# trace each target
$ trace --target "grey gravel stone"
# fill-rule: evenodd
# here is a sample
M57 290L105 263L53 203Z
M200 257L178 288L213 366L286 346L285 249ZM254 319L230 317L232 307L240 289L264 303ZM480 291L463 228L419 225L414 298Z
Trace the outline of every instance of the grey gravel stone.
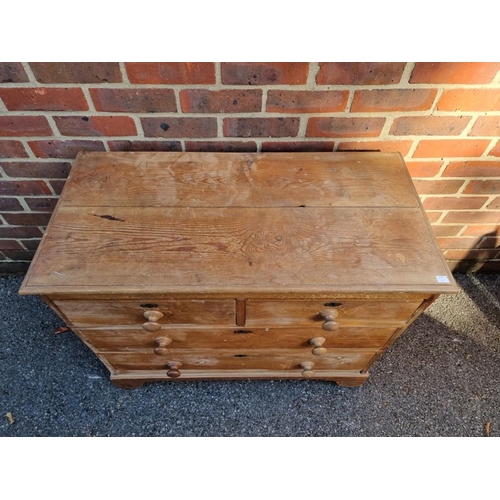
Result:
M462 274L455 276L462 292L454 296L441 296L372 367L370 379L360 388L344 388L325 381L230 381L150 383L134 390L120 390L110 382L106 368L72 332L54 334L63 323L37 296L20 297L17 293L23 277L0 277L0 436L484 436L486 423L490 421L490 436L500 436L500 274ZM8 411L12 414L15 423L9 424Z

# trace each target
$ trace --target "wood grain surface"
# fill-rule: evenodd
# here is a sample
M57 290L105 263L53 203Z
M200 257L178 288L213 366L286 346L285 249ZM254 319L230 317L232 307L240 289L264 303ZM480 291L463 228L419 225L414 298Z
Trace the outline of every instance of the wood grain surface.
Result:
M157 320L161 325L197 325L235 325L235 301L230 299L224 300L177 300L133 301L120 300L110 301L84 301L76 299L54 301L55 305L66 315L71 318L72 323L77 326L120 325L140 325L147 321L144 315L148 310L159 310L164 316Z
M121 293L172 291L176 293L197 292L221 293L256 292L346 292L421 291L428 293L457 291L452 276L440 251L401 156L397 154L361 153L81 153L76 160L50 223L21 289L20 293L105 293L114 290Z
M442 256L435 250L432 237L419 209L415 208L169 208L140 208L118 207L103 214L99 208L61 207L54 216L50 230L29 277L27 286L42 293L46 288L65 287L66 292L114 289L129 292L135 289L146 290L152 287L178 290L210 289L213 293L241 289L279 292L310 287L311 291L349 291L354 287L362 291L377 291L406 289L427 291L451 287L452 278ZM442 284L436 276L444 276L448 283Z
M404 162L398 153L79 153L43 238L21 288L20 294L40 294L107 367L116 386L137 388L143 381L236 378L280 378L333 380L342 385L360 385L367 379L369 367L440 293L457 293L457 287L438 246Z
M211 352L204 350L188 349L182 352L178 350L175 355L165 356L158 356L153 353L134 352L130 353L101 353L108 361L116 373L123 373L128 371L149 370L167 370L167 364L171 361L178 361L182 363L181 372L192 369L219 370L238 370L242 369L269 370L301 370L300 363L304 361L310 361L315 363L314 368L320 370L357 370L362 371L375 354L375 350L356 348L358 349L336 349L322 356L315 356L309 353L301 353L294 350L286 351L282 349L270 349L266 351L249 349L244 352L235 352L233 349L221 349L216 352Z
M173 355L179 349L184 350L190 348L212 350L216 352L220 349L275 349L301 349L304 354L311 354L313 347L308 341L320 335L326 339L323 345L325 349L338 348L382 348L396 331L397 327L388 325L373 327L349 327L341 328L335 332L324 332L319 328L302 328L292 327L283 329L277 328L202 328L198 327L188 328L177 327L163 328L157 332L151 333L139 328L130 328L122 327L91 329L78 329L79 336L99 351L120 352L136 351L140 350L151 353L158 345L156 339L164 337L173 340L167 347Z
M246 326L259 326L263 325L282 326L309 326L316 324L319 328L324 320L318 314L325 309L335 310L339 315L334 320L341 325L362 325L366 326L384 324L401 324L406 322L408 318L423 300L413 301L372 301L368 300L350 301L342 301L338 307L331 308L327 306L328 302L320 301L253 300L249 299L247 303L247 318Z
M410 182L401 166L401 158L395 154L359 155L348 153L178 153L174 152L144 153L83 153L79 155L69 178L64 198L64 206L141 207L216 207L239 206L251 207L318 206L417 206Z

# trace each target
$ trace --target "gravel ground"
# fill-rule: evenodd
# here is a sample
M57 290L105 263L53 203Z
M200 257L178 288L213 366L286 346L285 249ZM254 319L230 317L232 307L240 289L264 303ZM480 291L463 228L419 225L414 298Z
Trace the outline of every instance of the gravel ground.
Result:
M55 335L54 331L64 323L36 296L19 297L17 293L23 277L0 277L0 436L342 436L471 436L500 436L500 274L459 274L455 276L462 292L457 295L440 297L372 367L370 379L360 388L344 388L324 381L230 381L150 383L134 390L118 390L109 380L107 370L72 332Z

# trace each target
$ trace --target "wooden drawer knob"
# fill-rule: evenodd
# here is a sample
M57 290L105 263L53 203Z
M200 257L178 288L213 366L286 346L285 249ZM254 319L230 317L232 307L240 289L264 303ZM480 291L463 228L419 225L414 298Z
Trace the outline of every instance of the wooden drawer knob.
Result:
M167 364L167 366L169 369L167 372L167 376L171 377L172 378L176 378L180 377L181 373L180 373L179 369L182 365L182 363L177 361L172 361Z
M148 321L142 325L143 329L149 332L153 332L157 331L161 329L161 324L156 322L164 316L161 312L153 310L144 312L144 316Z
M302 375L306 378L314 377L315 373L312 369L315 363L313 362L303 362L299 365L304 369L302 373Z
M338 317L338 312L335 310L324 310L318 314L325 320L322 325L322 329L326 331L334 331L340 328L339 323L333 320Z
M171 351L166 347L172 343L172 339L168 337L157 337L154 342L157 346L159 346L154 349L154 353L158 355L164 355L169 353Z
M325 343L326 339L323 337L316 337L309 340L309 343L314 346L314 349L312 349L312 354L317 355L322 355L326 353L327 349L321 346Z

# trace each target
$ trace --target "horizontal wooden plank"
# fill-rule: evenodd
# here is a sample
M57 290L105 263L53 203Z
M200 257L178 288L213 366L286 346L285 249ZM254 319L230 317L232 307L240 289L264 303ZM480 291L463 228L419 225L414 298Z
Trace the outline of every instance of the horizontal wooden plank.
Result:
M287 351L280 349L261 351L254 349L249 349L244 352L236 353L232 350L222 349L215 351L190 349L183 352L176 352L175 356L159 356L142 352L122 353L100 352L100 356L105 358L115 373L123 373L128 371L149 370L168 370L167 364L172 361L178 361L182 363L180 371L193 369L222 370L292 370L302 373L301 362L314 362L313 369L322 370L362 370L377 352L375 350L365 349L337 349L320 356L292 351Z
M136 207L173 206L182 207L261 206L371 206L375 207L398 206L418 206L411 185L400 156L396 154L367 153L247 153L109 152L109 153L80 153L71 172L63 198L63 206Z
M415 292L456 291L453 279L438 249L428 224L418 208L188 208L116 207L103 213L96 207L60 207L52 220L49 234L43 240L22 292L27 293L45 293L52 289L68 293L136 291L207 291L217 293L241 290L281 293L308 290L312 292L375 291L382 292L411 290Z
M369 372L360 373L359 371L327 370L316 370L313 377L306 379L300 371L280 370L256 370L246 369L232 371L222 370L189 370L182 373L181 378L173 379L167 376L165 371L148 371L128 372L124 374L112 374L110 378L117 387L124 388L135 388L139 387L146 382L177 382L185 380L219 380L230 379L234 380L261 379L285 379L296 380L301 379L305 381L310 380L320 380L336 382L340 386L358 386L363 384L369 377Z
M155 339L167 339L171 341L167 346L172 356L179 350L190 348L197 349L203 348L217 350L221 348L228 349L235 349L235 355L238 349L301 349L304 354L311 353L314 346L310 344L311 339L319 337L326 338L323 347L327 349L336 348L382 348L398 328L394 326L360 327L343 327L334 332L325 332L318 324L316 328L302 328L292 327L283 329L277 328L252 328L246 327L224 328L201 328L197 327L189 328L163 328L156 332L147 332L139 328L114 327L110 328L79 329L78 334L84 341L99 351L124 352L142 350L150 353L160 345Z
M235 325L235 300L227 300L172 300L136 301L114 300L105 301L57 300L53 302L73 324L77 326L122 325L134 325L139 326L148 321L145 317L145 313L152 310L161 312L164 316L156 320L160 325Z
M257 293L249 293L240 289L231 294L202 292L198 289L188 292L178 293L152 286L146 293L133 290L120 292L119 296L110 289L106 294L101 287L101 293L90 293L86 290L78 294L78 300L122 300L134 300L143 303L158 300L198 300L236 298L243 300L248 298L278 300L310 300L326 302L330 302L350 300L389 301L393 300L400 301L418 301L429 294L406 292L382 292L378 291L349 293L320 293L300 291L283 291L279 293L265 293L261 290ZM68 294L53 292L59 288L64 291L65 287L52 287L51 300L68 300Z
M325 320L318 314L325 310L333 311L337 316L333 319L342 327L356 325L362 325L366 326L384 324L404 324L422 302L422 300L412 301L399 301L395 300L389 301L347 301L337 302L338 306L330 307L331 302L317 301L301 301L247 300L247 319L246 326L261 326L265 325L280 326L307 326L316 325L320 327Z

